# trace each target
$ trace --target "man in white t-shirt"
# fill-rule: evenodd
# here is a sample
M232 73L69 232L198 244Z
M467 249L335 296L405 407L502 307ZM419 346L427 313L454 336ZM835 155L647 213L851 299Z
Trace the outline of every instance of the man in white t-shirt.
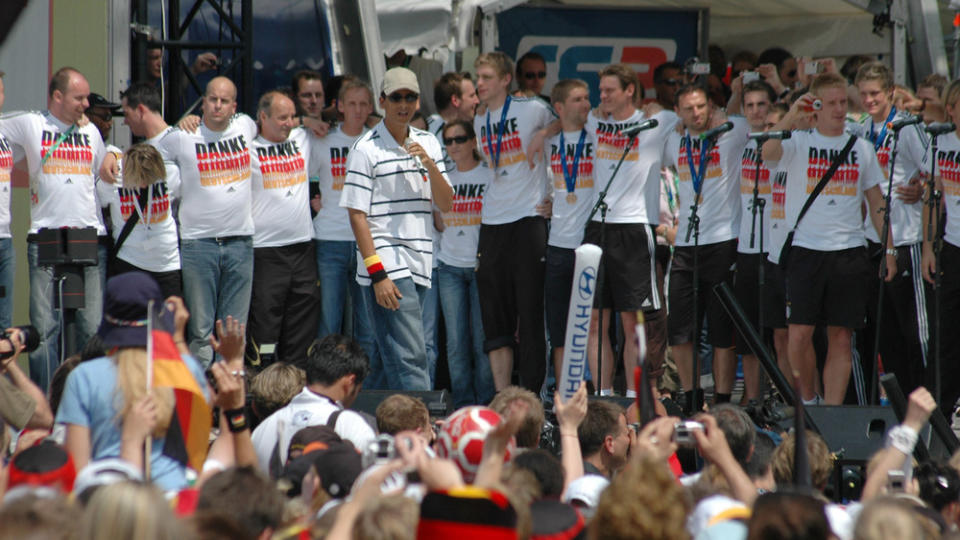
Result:
M256 307L250 312L247 328L248 340L246 355L249 363L259 364L266 346L276 345L275 360L297 365L302 364L315 334L317 319L317 275L308 192L308 164L311 158L311 135L303 128L295 128L295 104L285 93L274 90L264 94L257 103L260 134L250 145L253 153L252 182L252 199L254 263L251 305Z
M340 206L347 208L362 262L358 261L357 280L367 291L388 388L408 390L429 390L430 386L422 316L423 298L431 284L433 242L430 232L433 226L432 211L434 205L442 211L449 211L452 206L453 191L442 164L440 144L432 134L409 126L410 120L419 107L419 86L415 73L399 66L387 71L382 82L380 104L385 113L383 121L359 139L350 152Z
M236 114L236 86L228 79L219 75L209 82L202 100L202 123L193 133L178 131L160 141L167 153L178 165L181 173L180 206L179 211L184 298L191 315L188 325L190 347L196 357L204 363L212 362L213 354L209 341L216 320L225 320L229 315L245 324L250 304L253 268L253 238L254 228L251 206L251 156L249 145L257 136L257 127L253 120L244 114Z
M28 262L30 273L30 318L40 335L41 342L38 350L30 355L30 377L43 389L47 388L51 377L58 364L60 328L59 317L54 308L53 268L39 266L36 236L39 229L68 227L95 228L99 237L105 235L106 231L100 219L95 194L95 180L106 152L99 132L91 123L79 128L77 124L88 105L89 84L81 72L65 66L54 74L49 84L47 112L26 112L9 116L0 123L0 133L12 147L15 160L25 159L30 179L30 206L31 222L28 237ZM103 280L105 275L106 249L101 244L99 252L99 265L85 267L83 271L85 307L77 312L76 346L81 347L96 330L101 320ZM79 351L62 351L66 356Z
M508 92L512 79L513 62L502 52L480 54L475 63L478 96L485 109L476 116L474 123L481 151L490 165L492 179L484 198L478 253L477 277L486 342L484 348L489 356L495 384L498 391L511 384L515 336L519 336L519 355L524 361L519 367L520 385L536 393L540 391L545 375L546 346L544 332L544 280L547 231L545 219L537 214L537 205L545 199L549 185L546 168L542 160L532 169L527 163L527 155L533 135L553 120L553 112L541 99L510 96Z
M13 281L15 269L15 255L10 228L11 218L11 205L13 158L13 151L9 143L0 132L0 328L8 328L12 326L13 299ZM4 73L0 70L0 110L2 110L4 99Z
M582 243L587 219L595 198L595 169L596 135L585 127L590 109L589 88L583 80L567 79L558 82L552 89L551 101L561 123L561 132L545 142L544 154L549 160L552 185L552 215L546 254L545 291L545 305L548 331L556 380L560 382L568 312L576 258L574 250Z
M434 85L434 101L438 112L427 117L428 130L439 138L445 124L454 120L472 121L479 103L474 83L468 75L455 72L448 72L439 78Z
M905 394L924 384L924 368L927 358L928 327L926 315L927 291L921 273L922 239L921 215L923 210L921 175L929 172L924 165L927 138L921 125L906 126L895 133L886 123L906 118L907 114L893 106L894 85L892 71L881 62L870 62L860 67L855 80L863 106L868 114L858 125L848 127L848 131L872 142L885 177L880 187L885 196L888 185L887 180L892 179L890 223L899 271L892 281L885 285L880 348L884 371L895 374ZM875 362L874 344L879 280L871 280L870 294L867 306L868 325L857 339L858 348L863 351L865 372L872 373ZM880 239L868 220L864 223L872 267L878 269L881 258ZM897 154L893 171L890 161L896 137Z
M883 177L872 144L859 138L797 227L786 268L788 336L788 357L793 370L800 373L800 393L805 402L812 404L822 401L816 393L816 365L812 340L815 324L822 323L827 325L828 351L823 373L824 402L834 406L843 403L851 370L851 342L853 329L864 325L868 282L874 275L867 258L861 208L865 198L868 205L867 212L878 232L882 227L882 215L879 210L883 203L880 187ZM847 108L846 80L836 73L825 73L815 77L809 92L796 101L773 130L789 129L802 116L816 115L816 128L809 131L794 131L790 140L769 140L763 144L763 158L787 172L786 200L788 205L803 204L849 139L844 131ZM897 269L892 236L887 243L891 252L886 255L886 279L892 279ZM822 109L814 113L812 105L817 98L822 102Z
M303 365L306 375L306 387L285 406L263 420L252 433L252 441L261 469L275 476L286 461L290 440L301 429L312 426L327 425L345 440L350 441L358 451L363 451L376 436L374 430L358 413L345 409L352 405L359 393L369 370L368 361L362 349L350 339L340 335L331 335L321 340L315 341ZM331 423L332 414L338 415Z
M678 198L679 213L674 255L670 274L668 328L669 340L685 394L687 411L699 409L701 397L692 393L694 381L693 364L695 333L705 312L707 318L708 342L714 347L713 366L716 403L730 401L735 375L734 325L712 291L721 282L732 284L740 216L740 159L748 134L746 122L741 118L733 118L733 128L712 142L699 138L707 129L723 122L723 116L717 111L711 110L706 89L694 83L680 88L677 93L677 110L685 128L683 134L672 132L667 140L663 162L676 168L679 177ZM697 273L697 314L693 313L694 297L694 269ZM690 221L695 206L699 223L699 236ZM705 148L710 148L709 153L703 155Z
M322 338L327 335L343 333L344 320L348 317L352 318L353 337L367 353L372 368L366 384L368 388L379 389L384 387L383 371L366 296L356 279L357 263L357 245L350 225L348 211L339 204L346 176L348 155L355 141L367 131L365 122L373 110L373 93L366 82L353 78L343 80L336 103L343 120L323 138L313 139L310 163L310 180L316 183L316 194L310 202L314 211L313 231L320 297L317 337Z

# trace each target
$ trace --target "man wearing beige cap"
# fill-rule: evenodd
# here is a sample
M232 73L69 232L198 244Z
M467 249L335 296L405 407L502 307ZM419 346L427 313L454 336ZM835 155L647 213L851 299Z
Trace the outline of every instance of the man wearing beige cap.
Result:
M384 76L379 102L384 111L384 118L379 124L358 139L349 155L340 206L347 208L359 251L357 279L368 298L382 360L378 365L372 365L368 386L404 390L428 390L430 386L421 311L424 296L431 283L433 244L431 234L433 205L445 212L451 210L453 191L443 164L441 147L433 134L409 126L410 120L419 107L419 85L415 74L405 67L389 69Z

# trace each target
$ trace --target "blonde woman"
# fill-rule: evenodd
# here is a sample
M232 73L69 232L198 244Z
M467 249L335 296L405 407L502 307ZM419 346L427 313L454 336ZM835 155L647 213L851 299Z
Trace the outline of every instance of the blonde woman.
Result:
M148 540L181 540L189 538L180 520L176 518L170 506L159 491L148 485L130 482L121 482L99 488L90 501L85 510L76 535L77 540L94 540L106 538Z
M201 388L207 388L204 372L185 347L183 330L189 317L180 298L170 297L164 302L157 283L144 272L130 272L111 278L108 282L104 305L104 315L98 333L110 355L82 363L69 375L57 415L57 423L66 425L66 446L79 470L91 461L111 457L120 457L141 468L143 464L143 443L147 436L153 436L150 480L166 491L186 487L185 466L162 453L174 406L174 397L171 389L153 387L148 393L146 381L147 361L146 352L148 300L173 311L175 329L174 340L185 363ZM215 343L214 348L230 360L242 354L243 343L242 330L233 320L227 319L228 332L221 343ZM218 379L231 376L222 362L210 367Z

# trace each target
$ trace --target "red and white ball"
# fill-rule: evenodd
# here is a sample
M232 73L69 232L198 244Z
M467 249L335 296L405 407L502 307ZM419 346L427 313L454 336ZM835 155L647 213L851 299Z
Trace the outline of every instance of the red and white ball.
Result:
M453 413L444 423L439 435L436 447L438 457L450 459L460 468L465 481L469 483L473 481L482 458L484 442L488 433L501 421L501 416L491 408L480 406L469 406L460 409ZM506 451L505 460L509 460L511 455L515 452L515 440L512 436Z

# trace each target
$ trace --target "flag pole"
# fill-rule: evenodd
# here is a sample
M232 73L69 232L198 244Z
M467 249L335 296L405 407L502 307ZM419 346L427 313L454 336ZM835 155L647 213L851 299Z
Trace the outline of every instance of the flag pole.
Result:
M154 300L148 300L147 318L146 363L146 392L148 396L152 390L153 380L153 360L154 356L153 337L153 324ZM149 482L151 473L152 441L153 436L151 432L146 438L144 446L144 458L143 462L144 468L144 480Z

